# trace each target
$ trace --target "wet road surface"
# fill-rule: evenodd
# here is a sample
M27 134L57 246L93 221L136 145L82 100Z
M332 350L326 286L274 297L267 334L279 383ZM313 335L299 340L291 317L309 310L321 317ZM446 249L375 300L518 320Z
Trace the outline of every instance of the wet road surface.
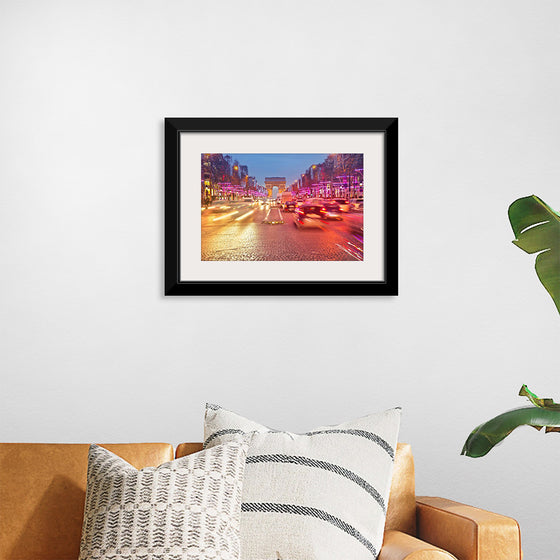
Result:
M338 261L363 260L363 242L361 231L363 224L363 213L341 213L342 221L326 220L311 220L301 228L296 227L293 212L283 212L278 208L251 202L235 202L225 201L216 208L203 209L201 213L201 261Z

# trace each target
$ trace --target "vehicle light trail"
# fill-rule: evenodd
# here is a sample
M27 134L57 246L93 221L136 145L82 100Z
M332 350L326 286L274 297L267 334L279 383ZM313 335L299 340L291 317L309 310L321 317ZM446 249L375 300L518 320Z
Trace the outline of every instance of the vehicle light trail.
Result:
M254 208L253 210L250 211L236 218L236 222L237 221L241 220L249 216L255 212Z
M363 261L363 255L358 252L354 251L343 246L344 245L337 244L338 247L343 251L354 258L356 260Z
M234 215L239 213L239 211L233 211L222 216L214 218L213 221L218 221Z
M363 249L359 247L352 243L348 242L347 241L348 245L349 245L354 248L357 252L362 253L363 253Z

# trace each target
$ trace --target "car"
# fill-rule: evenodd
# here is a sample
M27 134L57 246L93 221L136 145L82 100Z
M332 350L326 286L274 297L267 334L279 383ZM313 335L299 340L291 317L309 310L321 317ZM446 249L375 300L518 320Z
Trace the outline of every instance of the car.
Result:
M294 212L296 207L296 202L292 200L286 200L288 201L284 202L283 209L284 212Z
M353 211L357 212L361 212L363 211L364 203L363 198L355 198L357 199L352 199L350 202L350 210Z
M295 210L294 217L294 225L299 228L306 226L316 227L320 227L321 224L326 218L327 209L321 204L313 203L304 203Z
M323 202L323 208L325 209L324 218L330 220L342 220L341 211L339 204L331 200Z
M340 198L336 198L332 200L335 202L340 206L340 210L343 212L348 212L350 209L350 203L348 199Z

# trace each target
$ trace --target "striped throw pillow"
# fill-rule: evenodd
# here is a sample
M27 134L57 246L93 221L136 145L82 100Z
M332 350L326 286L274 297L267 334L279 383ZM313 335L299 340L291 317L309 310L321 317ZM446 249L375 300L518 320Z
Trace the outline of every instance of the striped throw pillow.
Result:
M241 560L329 560L334 559L375 560L382 544L386 512L401 412L400 407L337 425L320 427L303 434L274 430L215 405L207 404L205 418L205 448L217 445L243 434L253 432L248 454L243 487L241 522Z
M79 560L239 560L239 531L241 491L247 448L247 442L235 441L154 467L138 470L118 456L100 446L92 445L89 451L86 498Z

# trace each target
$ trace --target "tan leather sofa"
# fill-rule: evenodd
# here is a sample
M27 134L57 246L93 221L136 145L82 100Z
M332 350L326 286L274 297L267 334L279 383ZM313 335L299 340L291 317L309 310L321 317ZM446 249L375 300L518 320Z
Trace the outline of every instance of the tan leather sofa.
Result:
M74 560L78 558L86 481L88 444L54 444L0 443L0 560ZM518 524L512 519L441 498L417 497L415 491L413 456L409 444L398 444L390 496L384 541L379 560L521 560L520 535ZM102 445L137 467L156 466L174 458L173 446L163 443L139 443ZM200 450L203 446L198 443L183 443L177 447L175 456L180 457Z

